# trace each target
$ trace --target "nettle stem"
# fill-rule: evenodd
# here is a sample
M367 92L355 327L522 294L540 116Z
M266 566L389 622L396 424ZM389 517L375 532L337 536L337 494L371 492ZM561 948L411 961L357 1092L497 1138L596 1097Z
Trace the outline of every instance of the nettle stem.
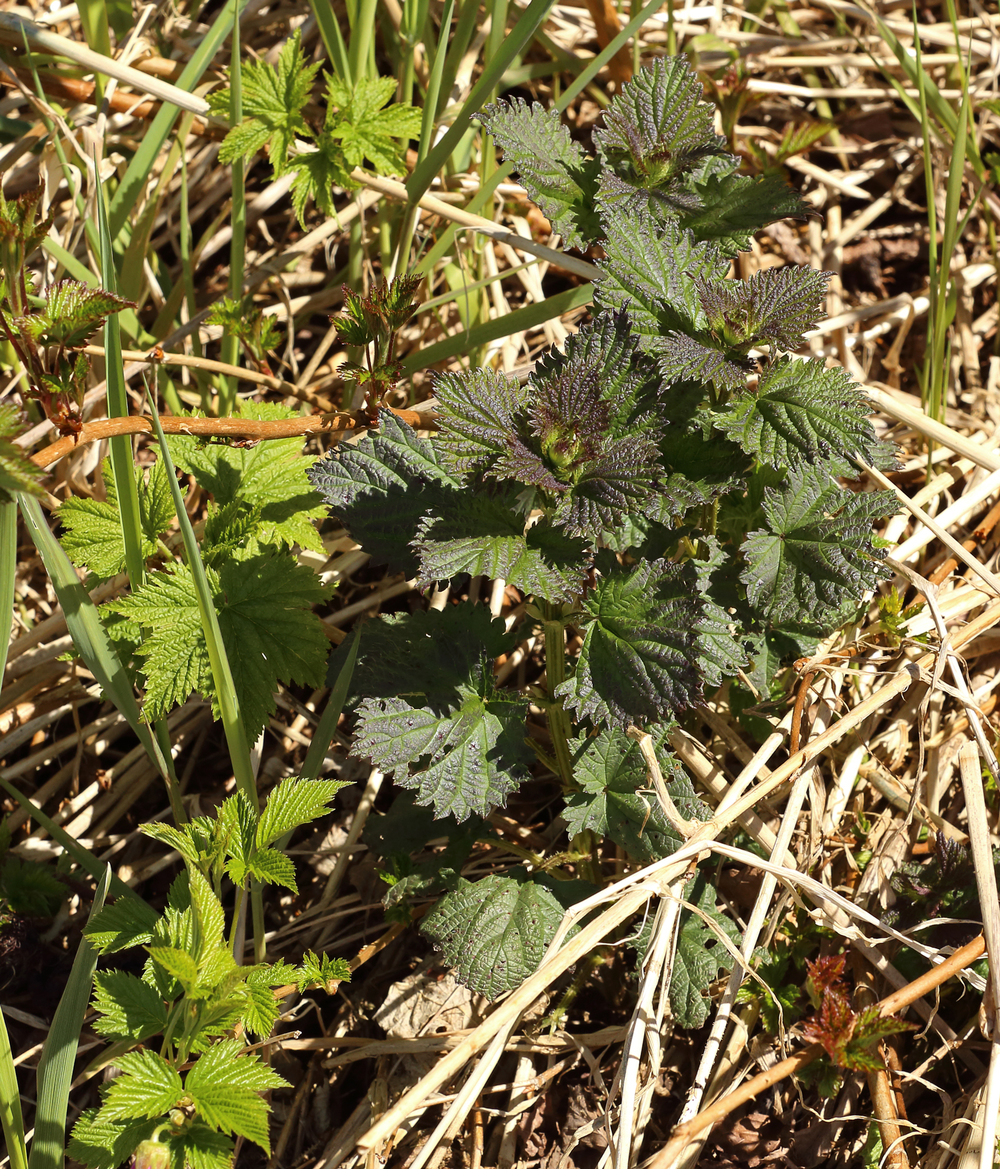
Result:
M561 617L554 617L554 607L545 602L540 606L545 616L543 625L545 641L547 707L546 715L552 743L552 754L565 791L572 790L574 786L573 769L569 741L572 731L568 714L563 708L562 699L555 697L555 691L566 678L565 635L565 625Z

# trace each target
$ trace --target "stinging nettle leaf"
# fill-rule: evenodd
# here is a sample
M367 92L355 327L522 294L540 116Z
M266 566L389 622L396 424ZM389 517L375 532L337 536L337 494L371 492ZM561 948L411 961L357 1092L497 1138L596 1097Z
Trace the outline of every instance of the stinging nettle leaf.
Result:
M375 563L387 563L392 570L412 575L419 569L418 559L410 546L421 518L426 514L437 514L444 502L461 490L460 480L452 476L439 461L437 447L421 437L389 410L379 410L379 427L355 445L344 444L309 469L308 478L360 545L370 554Z
M889 492L854 493L838 487L825 470L802 465L790 472L783 487L765 489L763 507L768 527L750 532L745 547L747 565L741 574L750 604L775 624L827 630L846 618L845 607L857 603L863 593L888 575L875 544L872 523L896 510L895 497Z
M369 758L382 771L396 776L396 782L418 792L417 803L434 805L436 816L452 815L460 822L474 812L485 817L525 781L533 756L525 741L527 702L514 694L494 690L491 679L484 679L477 689L465 685L459 690L460 705L453 707L415 707L401 698L365 699L359 707L359 724L352 754ZM426 766L419 766L429 756Z
M735 948L741 939L736 926L718 909L713 885L700 871L685 887L684 897L698 912L686 908L682 915L669 994L671 1009L680 1027L697 1029L706 1022L709 1012L709 1003L705 993L720 974L731 969L733 958L719 937L719 933L728 938ZM715 923L718 933L705 923L707 918Z
M603 234L596 208L597 185L599 166L597 160L586 155L581 146L572 139L556 110L547 110L535 101L529 106L520 96L489 106L479 117L503 151L505 161L511 164L531 198L551 221L553 230L564 236L565 246L583 249Z
M597 559L601 576L584 601L582 622L586 632L574 676L559 687L555 693L576 716L623 727L664 719L702 699L702 679L697 662L696 629L702 613L702 603L693 569L665 561L646 561L631 569L620 565L607 553Z
M771 467L823 464L831 475L852 476L856 473L848 455L855 452L871 463L879 460L881 445L869 420L864 393L843 368L825 369L821 362L784 358L770 366L761 378L756 391L734 401L729 413L716 415L714 424L748 453Z
M475 882L460 879L455 890L445 895L435 908L422 922L421 929L431 939L462 982L491 1000L514 989L536 970L563 916L563 908L547 889L529 880L520 881L507 877L494 875Z

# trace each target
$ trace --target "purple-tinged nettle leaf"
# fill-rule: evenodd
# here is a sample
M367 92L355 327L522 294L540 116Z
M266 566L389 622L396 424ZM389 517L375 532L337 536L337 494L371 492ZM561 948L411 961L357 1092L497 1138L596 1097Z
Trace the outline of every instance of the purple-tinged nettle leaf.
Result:
M725 141L714 132L714 107L704 100L703 86L684 58L660 59L636 75L609 104L603 129L593 132L605 168L601 177L602 202L606 207L627 208L636 196L663 203L674 212L699 210L701 204L694 193L684 189L679 180L703 158L725 154Z
M747 281L731 280L701 283L700 290L701 301L713 335L721 344L746 351L753 346L768 344L772 349L793 350L804 344L803 333L814 326L825 314L823 304L830 273L817 271L804 267L787 266L779 269L766 269L756 272Z
M506 161L512 165L528 193L550 220L555 231L561 234L567 247L583 248L603 235L596 207L599 161L585 154L582 147L572 139L556 110L545 110L537 101L530 105L516 96L510 102L504 101L487 107L480 119L502 148Z
M538 492L553 522L569 535L596 538L630 511L640 511L656 496L661 472L656 446L665 426L655 407L660 383L654 363L640 353L624 312L601 315L568 340L565 353L550 352L523 387L488 371L446 375L436 381L442 431L439 441L446 459L457 472L476 470L489 479L512 480Z
M829 474L853 477L857 472L847 455L855 452L870 462L879 462L884 445L877 437L867 416L868 406L862 390L842 368L825 369L821 362L783 358L772 365L762 377L755 393L734 400L730 412L716 416L715 425L753 457L772 467L823 464Z
M732 393L739 393L745 389L749 364L731 351L710 344L681 332L671 332L664 336L660 347L659 362L660 370L666 380L674 382L698 381L712 383L719 389Z
M753 234L763 227L783 218L804 219L812 211L780 173L767 174L756 178L735 173L729 156L707 159L702 167L684 181L684 186L696 195L700 210L681 215L680 223L682 227L693 232L696 238L714 242L722 254L730 258L750 248Z
M634 567L620 566L609 553L598 557L600 578L583 603L584 642L573 677L558 688L557 693L577 719L589 718L596 723L610 722L621 727L664 719L702 699L702 678L697 662L697 625L704 609L695 574L692 568L666 561L647 561Z
M889 492L854 493L838 486L826 469L803 464L792 470L782 487L765 489L763 507L767 527L750 532L744 547L747 564L740 577L747 587L748 602L774 624L828 630L845 621L860 595L889 574L880 561L885 554L876 549L872 523L895 510L895 497Z

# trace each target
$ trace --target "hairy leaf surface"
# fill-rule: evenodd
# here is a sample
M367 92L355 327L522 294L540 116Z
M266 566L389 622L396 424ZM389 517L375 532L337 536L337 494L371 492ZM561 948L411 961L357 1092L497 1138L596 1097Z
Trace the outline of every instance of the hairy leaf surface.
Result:
M597 160L586 155L581 146L573 140L555 109L545 110L537 101L529 105L521 98L513 98L487 107L481 119L504 152L505 161L511 164L525 188L551 222L553 229L564 237L565 246L583 249L602 235L601 224L595 208L599 167Z
M825 369L820 362L784 358L773 365L761 379L756 392L735 400L729 413L716 416L715 424L748 453L772 467L822 464L833 475L853 476L857 472L846 454L856 452L867 461L876 462L881 445L867 416L867 404L862 392L843 368Z
M419 562L410 545L420 520L425 514L436 514L461 489L461 483L440 464L435 446L421 437L389 410L379 410L380 426L355 445L342 445L308 471L309 480L376 563L387 563L391 570L413 575L419 568Z
M424 920L421 929L442 953L463 983L491 1000L514 989L536 970L563 916L563 908L548 889L530 880L520 881L505 876L493 875L475 882L460 880L456 889L446 895Z
M843 615L841 611L887 575L875 547L872 523L895 509L895 499L890 492L854 493L839 488L825 471L803 465L790 472L784 487L766 489L762 506L768 527L751 532L745 546L747 565L740 577L746 585L749 603L767 616L772 623L824 628Z
M692 570L664 561L647 561L631 569L618 565L610 555L602 555L597 562L602 575L583 603L585 636L574 677L558 687L557 694L577 717L624 726L667 718L701 699L701 678L696 659L696 626L703 610Z
M459 706L439 709L413 706L403 698L365 699L359 707L359 725L353 753L368 758L385 773L394 773L399 784L418 792L418 804L433 804L437 816L452 814L459 822L474 812L486 817L494 808L505 804L507 796L528 777L527 767L534 758L525 741L526 700L507 692L494 690L488 678L478 688L462 687Z

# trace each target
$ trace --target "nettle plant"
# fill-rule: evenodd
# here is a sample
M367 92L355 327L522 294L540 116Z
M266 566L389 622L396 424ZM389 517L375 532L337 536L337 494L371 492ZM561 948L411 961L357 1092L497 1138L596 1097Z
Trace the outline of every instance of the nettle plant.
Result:
M368 758L442 818L485 818L523 784L538 761L559 776L572 841L564 857L531 859L528 869L470 884L449 869L451 888L422 926L474 987L494 995L515 986L534 967L569 895L566 863L594 877L600 836L642 862L670 853L680 839L653 795L630 726L654 736L671 794L695 808L694 796L662 744L676 716L741 674L766 694L781 664L855 615L861 597L885 575L872 522L894 510L892 496L840 484L857 473L851 456L890 466L893 452L872 431L864 396L844 371L790 355L820 315L828 274L797 267L762 270L745 281L730 276L731 262L759 227L806 209L782 179L743 177L713 129L713 111L685 60L659 60L613 98L589 156L553 112L517 100L489 108L482 119L567 247L601 247L594 316L564 347L546 354L523 384L490 368L448 373L436 378L438 433L423 438L387 410L363 442L340 448L309 471L309 478L372 559L413 577L422 589L471 577L501 578L525 597L526 623L514 631L472 602L387 618L364 627L353 684L358 722L353 754ZM707 934L678 957L690 995L674 982L674 1008L688 1026L704 1019L703 989L726 961ZM493 664L533 631L544 635L544 681L526 692L496 685ZM532 703L546 712L550 743L528 740L527 718ZM387 849L390 880L412 880Z
M159 915L138 900L121 899L95 913L84 933L100 954L111 955L140 946L146 951L141 975L111 968L95 973L94 1030L111 1043L105 1058L120 1071L102 1090L101 1106L83 1111L73 1130L67 1154L91 1169L115 1169L131 1156L137 1169L225 1169L232 1164L235 1136L251 1141L269 1153L269 1105L259 1093L288 1086L256 1053L252 1040L266 1040L280 1016L282 995L315 987L329 991L350 975L347 962L307 952L298 967L282 961L241 966L248 887L252 879L297 891L294 864L279 848L283 836L325 814L341 782L288 779L278 784L259 814L243 791L223 801L215 818L198 817L180 828L152 822L141 831L180 853L186 867L172 884L164 913ZM228 926L222 899L235 890Z

